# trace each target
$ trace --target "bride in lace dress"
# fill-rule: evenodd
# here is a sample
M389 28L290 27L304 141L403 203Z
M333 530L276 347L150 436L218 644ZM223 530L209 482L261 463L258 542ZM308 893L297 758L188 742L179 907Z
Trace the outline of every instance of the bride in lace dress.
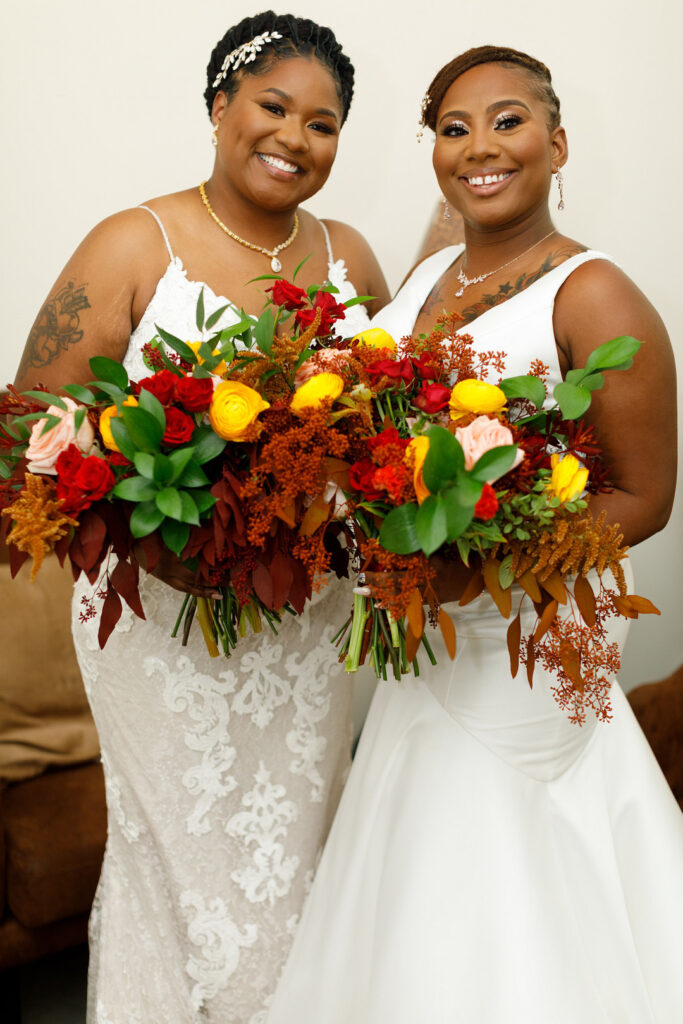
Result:
M505 622L486 593L466 606L446 605L457 629L457 655L451 663L440 635L431 632L438 665L422 660L420 678L379 683L345 790L267 1024L609 1024L673 1024L683 1010L683 818L616 680L611 688L612 720L573 724L551 694L555 679L537 663L532 689L510 674ZM601 343L625 333L645 341L631 371L607 375L590 413L615 489L590 497L591 507L621 524L627 543L634 544L663 527L671 509L675 477L675 368L664 324L642 294L606 255L588 249L555 231L547 208L551 180L567 160L567 145L549 72L541 63L508 48L481 47L457 58L439 73L427 93L426 124L436 132L434 165L443 194L464 217L467 244L442 250L419 264L397 296L372 322L397 337L431 332L442 310L461 312L476 350L505 352L505 377L526 373L535 358L547 364L551 388ZM443 600L457 600L464 586L449 566L435 586ZM626 619L610 619L607 641L623 645ZM521 623L524 635L534 629L534 610Z
M342 675L331 640L338 589L323 591L300 618L286 617L278 635L245 636L231 660L210 660L198 630L185 648L169 636L184 590L205 594L179 562L171 558L155 576L144 576L141 589L146 622L125 610L103 652L98 647L96 625L84 615L81 599L94 593L85 580L76 586L73 614L75 644L100 737L110 819L107 848L92 918L88 1024L187 1024L191 1022L260 1023L284 960L349 766L351 685ZM265 12L230 29L216 47L209 62L206 98L216 147L214 167L202 197L196 187L112 216L94 229L65 266L31 332L16 384L24 389L40 381L51 389L92 378L87 361L97 353L122 361L133 380L148 376L141 351L160 325L181 338L196 339L195 306L202 289L207 315L229 303L215 329L235 323L240 307L257 314L263 306L263 283L247 283L281 264L285 278L308 256L297 283L332 282L344 300L357 293L375 295L377 309L389 298L381 272L365 241L346 224L319 221L299 207L327 181L353 92L353 69L330 30L306 20ZM339 328L351 336L368 323L364 308L356 305Z

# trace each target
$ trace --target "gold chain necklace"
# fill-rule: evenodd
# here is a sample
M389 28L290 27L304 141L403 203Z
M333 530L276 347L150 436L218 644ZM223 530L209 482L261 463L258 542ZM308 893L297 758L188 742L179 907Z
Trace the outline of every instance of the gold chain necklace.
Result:
M462 265L458 272L457 278L461 285L460 289L455 292L455 297L461 297L465 289L473 284L482 282L491 276L501 271L527 254L555 233L557 229L553 229L552 231L521 253L501 266L491 271L469 279L466 274Z
M277 257L279 253L290 245L297 236L299 225L298 213L295 213L292 231L285 241L271 250L245 240L228 228L218 217L211 206L205 190L206 180L199 185L200 196L205 207L216 224L231 238L246 248L259 252L271 258L271 268L274 273L280 273L282 266L281 262Z

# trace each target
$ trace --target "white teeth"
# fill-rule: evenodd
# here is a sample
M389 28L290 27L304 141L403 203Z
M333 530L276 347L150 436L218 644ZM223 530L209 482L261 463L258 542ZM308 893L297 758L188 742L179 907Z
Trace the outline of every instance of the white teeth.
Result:
M476 186L493 184L504 180L509 177L511 172L505 172L500 174L490 174L483 176L474 176L467 179L470 184Z
M291 173L294 173L298 171L297 165L292 164L280 158L265 154L259 153L258 156L264 162L270 165Z

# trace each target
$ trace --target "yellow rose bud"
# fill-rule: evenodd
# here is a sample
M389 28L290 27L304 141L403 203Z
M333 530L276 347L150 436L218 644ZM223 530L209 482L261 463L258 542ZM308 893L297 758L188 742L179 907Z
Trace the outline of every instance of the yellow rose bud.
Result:
M578 459L570 454L560 455L556 453L551 456L551 478L548 486L552 493L564 503L574 500L580 497L584 490L589 474L588 469L582 466Z
M457 383L452 390L449 402L452 420L458 419L467 413L480 414L489 414L499 412L505 405L507 400L503 391L498 387L487 382L474 379L467 379Z
M260 413L271 406L257 391L239 382L224 381L215 388L209 408L209 420L214 431L218 436L231 441L243 441L249 429L255 422Z
M312 377L297 390L292 398L290 405L292 412L299 415L307 409L318 409L324 401L335 400L342 394L344 387L344 379L339 375L334 373L322 372Z
M378 349L388 349L395 353L397 347L393 337L381 328L369 328L355 336L350 340L362 346Z
M409 452L412 453L413 465L413 482L418 502L420 505L429 496L430 492L424 483L423 474L423 468L430 444L428 437L422 435L412 439L407 448L405 458L407 457Z
M112 418L120 415L116 405L112 405L105 408L101 413L99 419L99 428L103 443L109 449L116 452L120 450L113 437L110 422ZM138 406L138 400L133 396L129 396L122 404L126 406Z
M205 361L204 358L198 355L198 351L203 342L201 341L188 341L187 344L197 356L199 366ZM221 360L211 372L218 376L222 376L227 370L226 362ZM213 353L215 355L219 354L219 348L217 347Z

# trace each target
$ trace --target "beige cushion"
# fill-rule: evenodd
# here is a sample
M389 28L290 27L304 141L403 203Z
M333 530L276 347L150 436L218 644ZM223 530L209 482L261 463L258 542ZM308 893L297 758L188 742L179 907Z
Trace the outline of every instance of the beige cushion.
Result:
M30 561L25 563L15 579L11 579L8 564L0 564L0 780L21 780L40 774L46 767L72 764L93 759L99 754L97 736L89 710L71 639L70 610L73 582L68 566L62 569L54 556L44 561L34 583L30 582Z

